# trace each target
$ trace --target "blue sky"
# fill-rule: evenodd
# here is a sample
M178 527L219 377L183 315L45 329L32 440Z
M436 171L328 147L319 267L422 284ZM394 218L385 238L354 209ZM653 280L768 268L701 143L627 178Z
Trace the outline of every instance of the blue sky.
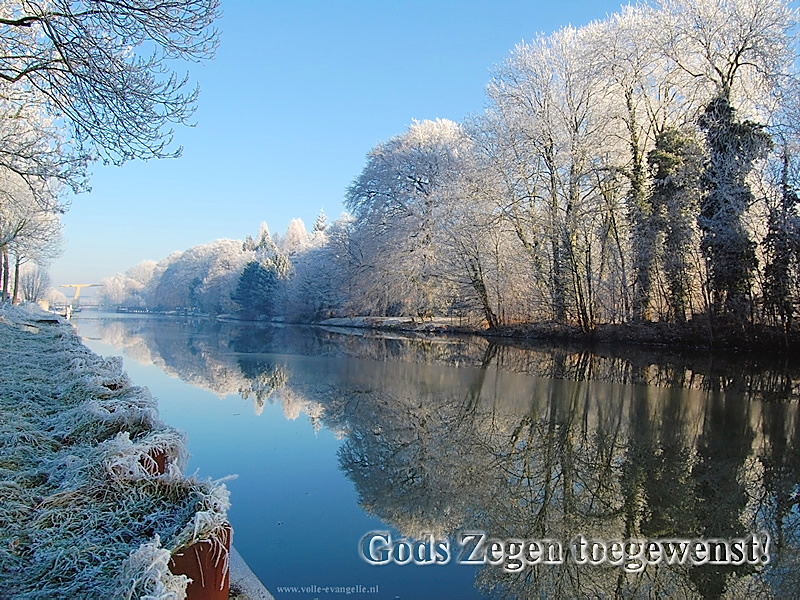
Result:
M181 159L126 163L121 167L93 166L90 193L72 197L70 211L64 216L65 240L63 255L49 268L53 284L98 282L145 259L159 260L170 253L221 238L242 239L257 232L261 220L282 234L291 218L300 217L309 229L321 208L331 220L341 214L345 189L364 167L366 154L375 144L403 132L413 120L444 118L459 121L484 109L486 87L494 65L500 63L518 43L569 24L579 26L618 11L620 0L502 1L266 1L222 0L221 44L213 62L178 66L178 72L188 71L201 90L194 128L177 127L175 141L185 148Z

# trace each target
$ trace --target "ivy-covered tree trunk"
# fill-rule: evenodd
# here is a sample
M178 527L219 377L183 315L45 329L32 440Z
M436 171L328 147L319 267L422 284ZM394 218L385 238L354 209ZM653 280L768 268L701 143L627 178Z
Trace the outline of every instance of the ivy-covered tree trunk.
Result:
M646 197L646 176L638 131L638 126L635 107L631 90L626 90L627 124L630 136L629 141L631 164L629 175L630 185L628 196L628 218L631 224L632 234L633 262L634 278L632 308L634 319L649 320L652 289L652 271L656 256L656 236L653 230L652 211Z
M702 232L702 250L708 263L710 291L713 313L736 325L742 325L747 321L752 309L751 288L753 273L757 266L754 243L749 236L741 218L754 198L746 180L756 161L764 156L771 146L771 139L762 126L750 121L737 121L735 111L726 96L722 94L711 101L700 119L700 126L705 132L709 158L703 181L704 193L702 197L698 222Z
M656 137L655 148L648 153L648 163L653 173L653 182L649 203L652 208L654 229L651 233L655 239L655 231L663 233L662 266L667 283L669 297L670 317L679 322L686 321L690 292L690 256L694 235L694 225L698 212L699 189L702 165L702 149L693 138L676 129L668 128Z
M488 325L490 329L496 328L499 324L498 317L492 309L491 304L486 286L482 267L479 261L470 258L468 261L471 279L470 283L477 295L484 313Z

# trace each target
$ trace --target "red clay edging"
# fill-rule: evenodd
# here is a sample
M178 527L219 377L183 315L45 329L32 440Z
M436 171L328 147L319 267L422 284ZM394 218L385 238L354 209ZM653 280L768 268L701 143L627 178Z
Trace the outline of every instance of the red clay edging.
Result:
M229 570L229 557L232 528L227 524L212 533L211 539L200 540L186 548L173 553L169 566L171 572L176 575L184 574L192 580L187 587L187 600L228 600L230 583Z
M187 587L186 600L228 600L230 583L229 562L232 532L231 526L227 523L212 533L209 539L200 540L183 549L173 553L169 563L169 569L175 575L185 575L191 580ZM165 473L168 462L167 455L163 450L155 448L149 451L147 456L140 459L140 463L150 475L157 476Z

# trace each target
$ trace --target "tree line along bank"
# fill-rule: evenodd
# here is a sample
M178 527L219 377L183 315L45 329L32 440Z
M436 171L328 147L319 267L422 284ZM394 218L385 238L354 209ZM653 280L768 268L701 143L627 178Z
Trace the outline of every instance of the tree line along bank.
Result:
M329 225L321 216L310 235L296 220L284 236L271 236L264 227L256 240L212 242L118 278L123 294L138 294L141 302L197 306L208 312L235 312L246 318L284 318L301 322L348 315L407 316L419 320L448 316L474 326L500 330L530 324L591 335L610 326L631 328L657 323L659 332L686 332L693 341L752 340L756 334L789 338L797 312L800 235L797 192L798 80L795 72L797 12L780 0L713 1L665 0L621 9L619 13L580 28L568 27L517 46L493 71L484 112L457 123L445 120L414 122L403 133L373 148L345 196L346 213Z

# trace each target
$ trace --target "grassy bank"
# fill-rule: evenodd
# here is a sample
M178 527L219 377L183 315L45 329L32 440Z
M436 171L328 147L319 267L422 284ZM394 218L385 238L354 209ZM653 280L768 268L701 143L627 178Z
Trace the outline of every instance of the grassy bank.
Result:
M182 475L187 455L183 434L165 425L158 417L156 403L147 390L132 385L123 371L121 359L99 357L83 346L70 325L41 310L1 305L0 318L0 498L0 596L19 598L183 598L187 583L186 576L174 576L167 567L172 552L211 535L226 519L229 495L223 486ZM166 457L166 471L158 475L154 457Z

